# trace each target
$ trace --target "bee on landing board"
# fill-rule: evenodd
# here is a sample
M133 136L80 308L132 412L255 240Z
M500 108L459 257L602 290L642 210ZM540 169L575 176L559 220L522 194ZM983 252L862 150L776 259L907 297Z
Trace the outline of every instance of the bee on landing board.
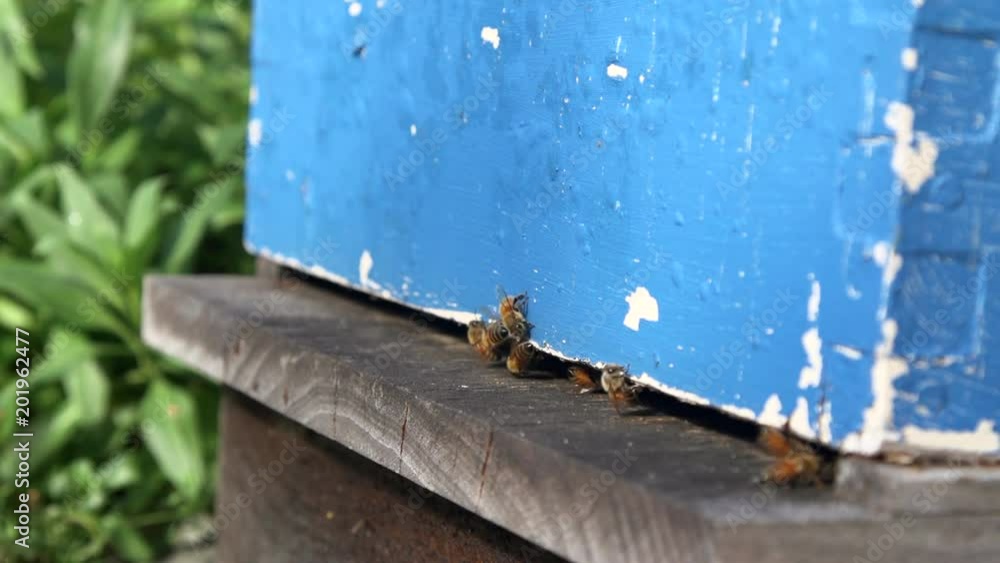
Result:
M627 377L628 367L615 364L608 364L603 368L601 376L601 386L608 395L611 402L617 412L621 415L622 407L629 406L635 403L637 393L635 386Z
M758 441L766 451L777 458L775 462L762 476L763 480L781 486L821 486L833 479L832 468L811 445L790 435L786 426L784 431L766 427L762 429Z
M571 366L567 369L570 380L581 388L581 393L587 393L595 391L599 388L598 382L595 382L590 369L583 366L577 365L575 366Z
M514 345L507 359L507 368L510 373L519 377L527 371L536 354L537 350L533 344L529 341L524 341Z
M498 286L497 292L500 299L499 306L499 312L500 318L506 328L509 330L515 341L519 342L529 339L531 326L526 320L527 294L523 293L512 297L507 295L503 288Z
M467 336L468 342L474 346L477 346L484 337L486 329L486 324L480 320L474 320L469 322Z
M501 322L491 321L484 328L478 342L474 346L481 356L488 361L495 362L502 360L507 348L509 345L510 334L507 328Z

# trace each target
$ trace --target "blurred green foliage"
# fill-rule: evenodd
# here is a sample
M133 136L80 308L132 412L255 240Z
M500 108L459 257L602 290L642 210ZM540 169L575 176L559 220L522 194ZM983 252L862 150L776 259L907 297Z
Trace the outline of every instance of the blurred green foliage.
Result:
M253 265L239 244L243 205L242 175L248 81L249 5L239 0L0 0L0 343L0 504L0 552L21 561L151 561L169 550L179 525L211 511L215 469L217 389L142 345L140 334L141 280L145 272L249 271ZM15 327L28 330L30 343L31 519L31 551L13 547L16 461L11 436L15 429Z

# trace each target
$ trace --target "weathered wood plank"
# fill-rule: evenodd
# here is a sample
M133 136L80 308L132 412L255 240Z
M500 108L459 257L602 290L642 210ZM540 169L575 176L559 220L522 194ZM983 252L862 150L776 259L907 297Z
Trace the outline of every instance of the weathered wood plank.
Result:
M563 560L437 496L423 490L388 469L379 466L322 437L308 431L233 391L223 395L220 423L221 428L220 479L215 525L219 533L219 563L336 561L346 563L470 561L489 563L513 563L529 560L539 563L553 563Z
M313 430L477 514L573 561L850 561L853 555L865 556L869 540L875 541L909 511L916 522L880 561L938 561L944 552L970 560L996 560L1000 551L996 500L959 509L922 512L920 504L885 506L885 492L875 495L856 490L767 490L754 482L770 460L745 439L753 435L746 426L680 403L664 403L665 411L643 416L618 417L602 395L581 395L566 380L515 379L503 370L483 365L459 338L411 312L357 301L341 291L311 286L292 277L275 280L223 277L149 277L145 283L143 335L147 342ZM992 479L974 476L949 484L951 493L972 487L981 498L1000 499ZM920 471L899 469L911 479L920 479Z

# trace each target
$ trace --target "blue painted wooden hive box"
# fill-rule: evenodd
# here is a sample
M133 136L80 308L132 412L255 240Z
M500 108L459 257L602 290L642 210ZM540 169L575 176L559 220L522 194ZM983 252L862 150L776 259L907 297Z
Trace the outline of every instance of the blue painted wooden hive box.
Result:
M892 449L1000 453L996 422L1000 409L1000 154L997 150L1000 4L967 0L802 1L712 0L706 2L549 0L531 2L470 0L405 3L395 0L277 2L257 0L254 21L252 112L248 134L246 247L254 254L442 317L468 322L503 289L529 293L534 342L555 355L593 362L627 364L639 382L683 399L773 426L789 423L794 432L848 452L872 454Z

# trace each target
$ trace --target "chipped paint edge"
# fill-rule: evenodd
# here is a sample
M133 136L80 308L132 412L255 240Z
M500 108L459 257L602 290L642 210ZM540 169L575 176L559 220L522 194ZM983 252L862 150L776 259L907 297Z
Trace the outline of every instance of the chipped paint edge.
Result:
M317 264L306 265L294 258L288 257L264 247L257 247L245 239L243 244L244 248L248 253L262 257L272 262L304 272L344 287L378 297L397 304L429 314L433 316L466 325L482 317L478 313L467 311L421 306L402 300L369 279L369 284L365 285L354 283L344 276L329 271Z
M837 448L843 453L867 456L877 455L893 444L909 447L922 452L945 451L980 454L994 454L1000 452L1000 433L995 430L993 421L982 419L976 429L971 431L943 431L923 429L909 424L900 431L891 430L891 425L881 426L876 430L867 417L882 418L887 400L890 419L895 391L893 385L895 378L903 374L908 367L904 360L892 354L897 328L893 319L883 322L883 341L879 348L872 368L873 388L878 385L881 389L872 405L865 412L866 425L857 432L849 434L838 442L831 439L830 428L832 414L826 410L818 415L819 433L810 423L802 424L802 403L809 404L801 397L797 397L796 408L787 416L781 414L780 398L775 394L768 398L768 404L778 397L777 412L770 412L766 404L759 415L752 408L728 404L717 405L694 393L665 384L654 379L646 372L629 377L639 384L651 388L689 404L711 408L735 417L765 426L780 427L789 420L791 432L803 438L818 441ZM476 312L421 306L399 299L384 289L353 283L347 278L329 271L317 264L307 265L298 260L253 244L247 239L242 243L247 252L353 290L382 298L388 301L444 319L465 325L482 317ZM549 344L531 340L540 351L565 361L582 363L601 369L607 362L567 355ZM853 359L852 355L837 349L841 354ZM886 382L891 389L885 389Z

